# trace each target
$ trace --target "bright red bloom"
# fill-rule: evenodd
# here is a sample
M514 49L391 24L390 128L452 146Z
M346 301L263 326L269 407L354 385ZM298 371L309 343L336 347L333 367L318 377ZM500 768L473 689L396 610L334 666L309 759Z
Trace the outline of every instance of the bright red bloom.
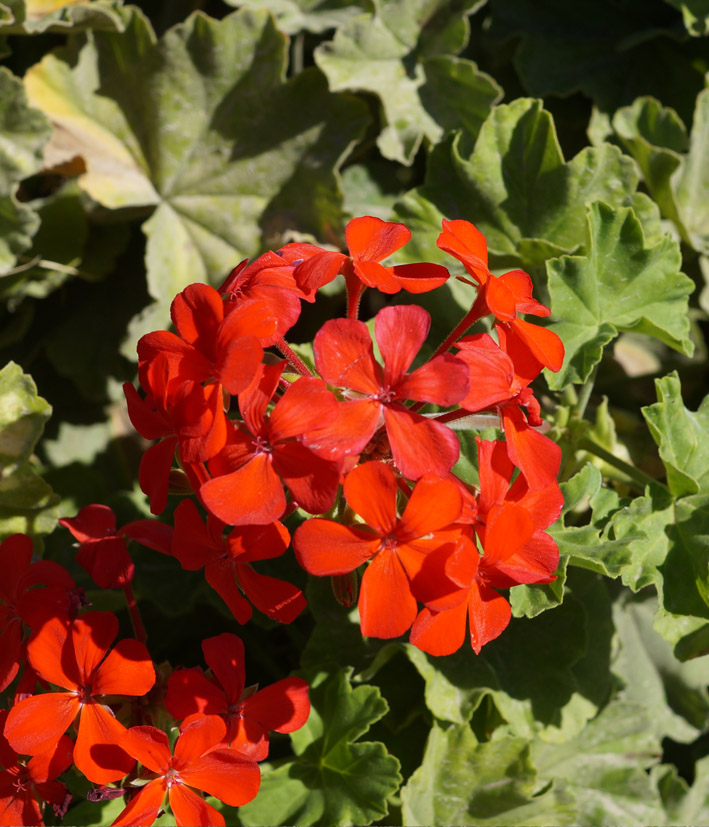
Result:
M485 525L475 525L485 553L480 555L474 543L468 537L461 537L452 553L446 548L429 556L413 584L415 594L425 605L413 624L410 639L417 647L433 655L445 655L457 651L464 641L467 615L472 649L478 654L483 646L500 635L508 625L511 615L509 603L497 590L520 584L549 583L555 579L554 572L558 564L557 548L537 549L537 555L528 552L536 528L529 512L517 503L505 502L490 508ZM441 588L443 570L451 585Z
M211 680L198 668L177 670L170 675L165 705L169 713L179 721L195 714L209 715L216 714L224 718L227 728L224 743L252 760L261 761L267 757L269 745L268 731L284 733L294 732L306 723L310 712L307 682L297 677L286 678L255 692L252 687L245 692L244 655L243 643L236 635L225 633L202 641L204 658L212 673Z
M134 568L124 538L129 537L151 548L168 553L172 537L172 528L154 520L142 520L130 522L117 531L115 513L106 505L92 504L82 508L76 517L59 519L59 523L68 529L80 545L76 560L85 569L100 588L120 588L133 580Z
M268 307L259 301L246 301L235 306L226 315L224 302L217 290L205 284L194 283L177 295L171 306L171 316L178 335L165 331L156 331L145 335L138 342L139 367L141 383L145 389L143 370L159 353L163 353L175 367L172 372L176 383L190 380L200 383L215 379L231 394L237 394L249 384L263 356L262 342L271 342L277 324Z
M79 719L74 759L77 768L90 780L102 785L120 779L133 767L134 760L116 744L125 729L100 699L107 695L141 696L148 692L156 681L151 658L143 644L131 639L122 640L108 653L110 646L118 632L118 620L110 612L89 612L69 623L57 618L50 619L32 636L27 645L28 660L41 679L68 690L32 696L17 703L9 713L4 735L19 754L35 755L53 748L78 715Z
M461 407L474 412L494 408L499 415L505 432L507 450L512 460L522 471L531 487L537 489L545 488L555 482L561 464L561 450L559 446L535 428L544 425L539 405L528 385L537 374L541 366L523 350L513 346L515 360L486 333L462 338L455 346L461 351L457 356L468 365L471 391L460 402ZM503 330L499 330L501 343L506 345L508 340Z
M348 505L366 521L348 526L326 519L310 519L297 529L294 536L294 547L298 561L308 572L319 576L345 574L370 561L363 575L358 603L363 635L385 638L397 637L408 629L416 616L417 604L410 584L419 572L427 555L439 547L456 539L461 529L451 526L461 514L462 500L457 484L428 474L417 483L401 517L397 516L397 482L393 471L383 463L369 462L357 467L345 479L344 492Z
M290 533L279 521L265 525L249 525L236 527L227 537L223 537L224 523L210 515L205 526L193 500L183 500L175 511L175 530L171 552L186 570L197 570L204 567L207 581L227 604L238 622L244 624L252 617L250 602L266 615L282 623L291 623L307 604L300 589L287 582L254 572L252 562L281 556L290 544Z
M352 318L326 321L314 339L315 362L319 373L328 384L354 391L362 397L346 403L349 417L336 420L331 427L311 436L309 442L315 450L325 451L328 447L350 453L360 452L379 428L382 415L393 457L398 469L409 479L415 480L431 472L443 477L458 459L460 447L456 435L444 425L411 411L402 403L406 400L415 400L447 406L458 403L468 392L468 371L464 364L450 354L442 354L409 374L406 374L426 338L430 327L430 316L422 307L397 305L382 309L375 318L375 335L384 363L384 368L375 360L370 334L365 324Z
M532 294L532 283L529 275L520 270L514 270L497 277L490 273L488 266L487 244L482 233L469 222L464 220L444 221L436 245L462 262L474 282L459 277L460 280L478 287L479 316L491 314L496 317L498 324L519 340L542 366L557 372L562 366L564 355L563 343L553 331L527 322L516 316L520 313L542 316L550 316L550 310L535 300Z
M379 263L405 245L411 239L411 233L402 223L386 222L373 216L364 216L350 220L345 230L345 237L350 255L329 251L323 251L306 259L295 268L294 277L299 287L305 292L314 291L333 280L338 273L343 273L346 279L358 281L366 287L373 287L390 294L399 292L402 288L412 293L427 292L445 283L450 275L442 265L419 263L386 267Z
M15 534L6 538L0 545L0 641L0 692L12 682L18 672L22 649L23 622L32 629L38 627L50 617L56 615L68 619L70 607L68 592L75 588L75 582L63 567L52 561L44 560L32 563L32 539L25 534Z
M125 732L120 740L120 746L157 777L145 784L113 823L113 825L151 825L155 820L167 794L177 827L208 827L212 825L225 826L224 817L193 790L202 790L231 806L243 805L255 797L260 786L260 771L256 763L245 759L234 750L214 749L223 740L226 728L222 719L216 716L205 716L190 723L181 733L171 755L167 733L151 726L136 726Z
M5 710L0 710L0 801L0 827L16 827L21 824L30 827L43 825L41 801L51 804L58 816L63 817L71 797L65 785L54 780L72 765L72 743L68 737L62 736L54 748L47 752L36 755L27 762L21 761L2 733L9 713Z
M298 505L310 513L322 513L333 506L339 482L341 464L318 457L301 442L304 434L318 425L328 424L337 414L337 401L321 380L307 377L296 380L277 401L271 413L267 415L267 407L276 391L286 362L274 365L261 365L253 383L238 398L243 421L231 428L225 448L208 463L213 479L201 485L200 496L208 510L225 523L232 525L267 524L279 519L285 511L286 499L281 479L291 492Z

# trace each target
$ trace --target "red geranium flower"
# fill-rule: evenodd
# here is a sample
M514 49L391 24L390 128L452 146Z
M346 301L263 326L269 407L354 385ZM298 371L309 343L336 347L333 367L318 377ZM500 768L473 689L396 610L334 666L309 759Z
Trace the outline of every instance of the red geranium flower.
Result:
M243 805L255 797L260 786L260 771L256 763L245 759L234 750L215 749L223 741L226 727L222 719L216 716L205 716L191 722L181 733L171 755L167 733L151 726L138 726L124 732L120 740L120 746L147 770L157 776L144 785L112 824L128 827L135 825L150 825L154 822L167 794L177 827L207 827L214 825L225 827L224 817L191 788L202 790L231 806Z
M63 817L71 797L65 785L54 780L71 766L73 743L68 737L62 736L54 747L46 752L36 755L27 762L21 761L2 733L9 713L5 710L0 710L0 801L0 827L16 827L21 824L30 827L43 827L42 814L45 802L51 804L58 816Z
M355 453L361 451L379 428L382 415L393 457L398 468L407 478L415 480L431 472L443 477L458 459L460 447L456 435L444 425L411 411L402 403L406 400L418 400L446 406L456 404L468 392L468 371L464 364L450 354L442 354L409 374L406 374L426 338L430 327L430 316L422 307L397 305L382 309L375 318L375 335L384 363L383 369L375 359L370 335L365 323L352 319L337 319L326 322L314 339L315 362L319 373L328 384L354 391L362 397L345 403L349 417L336 420L331 427L312 435L308 441L315 450L325 450L330 444L344 452Z
M267 524L279 519L285 511L286 499L281 480L288 487L299 506L311 513L323 513L333 506L339 483L340 465L317 456L302 443L303 436L316 426L329 423L337 414L337 400L320 379L300 378L290 385L277 402L269 415L266 408L276 392L285 362L274 365L261 365L253 382L238 398L243 421L231 429L224 449L208 463L213 479L201 485L200 496L208 510L225 523L230 525Z
M366 523L347 526L327 519L311 518L297 529L294 536L294 547L298 561L307 571L318 576L345 574L370 561L362 577L358 604L363 635L385 638L397 637L408 629L416 616L417 604L411 589L411 582L419 572L426 556L435 549L456 539L461 529L451 526L461 514L462 500L458 486L451 480L427 475L417 483L401 517L397 516L397 482L393 471L383 463L369 462L357 467L345 478L344 491L348 504Z
M269 746L268 730L283 733L293 732L305 724L310 712L307 683L299 677L289 677L254 692L252 687L244 691L245 684L243 643L236 635L225 633L202 641L204 658L212 673L211 680L198 668L177 670L170 675L165 705L169 713L179 720L198 714L202 715L217 714L224 719L227 727L224 743L252 760L261 761L267 757Z
M283 623L291 623L306 605L302 592L292 584L254 572L251 562L281 556L290 544L290 533L279 521L264 525L239 526L224 538L225 523L210 515L205 526L193 501L184 499L175 511L175 530L171 551L185 570L197 570L204 567L207 581L223 599L239 623L246 623L253 616L249 600L266 615Z
M4 735L19 754L35 755L53 748L78 715L79 719L74 755L75 766L90 780L102 785L120 779L134 766L134 760L116 744L125 729L100 699L107 695L141 696L148 692L155 682L155 673L147 649L143 644L131 639L122 640L108 653L110 646L118 632L118 619L110 612L89 612L69 623L57 618L50 619L32 636L27 645L28 660L41 679L68 690L37 695L20 701L9 712Z

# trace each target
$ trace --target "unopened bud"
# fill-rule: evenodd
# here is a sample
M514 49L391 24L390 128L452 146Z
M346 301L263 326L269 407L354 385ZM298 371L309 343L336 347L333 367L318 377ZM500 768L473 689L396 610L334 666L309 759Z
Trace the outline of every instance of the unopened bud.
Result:
M350 573L331 576L331 584L334 595L339 604L347 608L351 607L357 601L358 597L359 578L356 570L349 572Z

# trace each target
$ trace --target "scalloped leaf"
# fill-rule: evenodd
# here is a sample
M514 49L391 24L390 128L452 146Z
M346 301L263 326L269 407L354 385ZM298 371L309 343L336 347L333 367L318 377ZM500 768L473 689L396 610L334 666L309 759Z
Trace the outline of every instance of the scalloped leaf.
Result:
M5 18L0 20L0 32L9 34L66 33L81 31L85 29L112 31L123 31L125 18L121 10L123 0L5 0L0 5L0 12L5 12Z
M311 683L311 713L308 722L291 736L296 758L263 775L260 792L255 800L239 809L239 816L245 827L281 824L320 825L368 824L385 816L388 811L387 799L395 793L401 783L398 759L388 754L383 743L358 741L372 725L386 714L388 706L376 686L363 685L351 688L348 669L329 675L321 673Z

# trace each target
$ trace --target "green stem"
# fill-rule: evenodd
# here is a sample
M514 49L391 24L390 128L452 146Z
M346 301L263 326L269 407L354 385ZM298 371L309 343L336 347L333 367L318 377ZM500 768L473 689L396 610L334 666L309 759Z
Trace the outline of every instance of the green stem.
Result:
M641 491L644 491L647 485L658 486L667 490L665 486L657 480L616 456L599 445L589 438L585 437L578 443L578 448L582 450L588 451L617 469L624 473L627 477L638 485Z
M572 414L575 418L582 419L591 396L595 382L598 369L598 364L596 364L588 378L581 387L576 400Z
M287 360L292 366L296 372L303 376L310 377L314 375L311 371L292 349L283 337L276 344L276 346Z
M136 639L141 643L145 644L147 640L147 635L133 591L130 583L124 583L123 588L129 614Z

